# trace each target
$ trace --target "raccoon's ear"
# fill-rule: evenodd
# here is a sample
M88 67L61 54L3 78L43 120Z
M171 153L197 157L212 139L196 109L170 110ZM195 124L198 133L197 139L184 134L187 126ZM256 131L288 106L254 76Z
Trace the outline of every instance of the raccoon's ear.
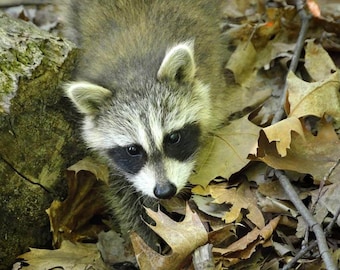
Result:
M195 74L196 70L196 66L194 58L194 41L188 41L190 42L181 43L175 46L168 50L157 73L157 78L161 81L167 81L181 83L189 83L193 81Z
M105 101L112 96L112 92L109 90L100 86L86 82L73 82L65 84L64 88L66 94L72 101L76 106L79 111L84 114L91 115L95 115L99 112L100 108L104 101Z

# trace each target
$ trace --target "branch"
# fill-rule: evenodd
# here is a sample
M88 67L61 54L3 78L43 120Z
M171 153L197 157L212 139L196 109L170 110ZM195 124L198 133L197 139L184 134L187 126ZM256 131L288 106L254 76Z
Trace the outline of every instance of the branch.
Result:
M293 268L293 267L298 261L300 259L308 252L314 248L317 247L318 243L317 241L313 241L312 243L301 250L281 269L284 270L288 270ZM332 220L324 230L326 234L327 235L331 234L331 232L336 223L337 220L340 214L340 207L339 207ZM330 173L328 174L328 178L329 177L331 173L339 163L338 161L335 167L334 165L330 170Z
M283 171L275 170L275 174L278 178L281 185L290 199L305 221L313 231L316 237L319 251L327 269L330 270L337 269L332 258L327 244L325 235L321 227L317 222L309 211L303 203L294 189L290 181ZM289 72L295 72L297 68L301 53L304 46L305 37L308 29L311 16L307 14L304 8L304 0L296 0L296 7L298 11L301 21L301 27L292 59L289 68ZM271 124L275 124L285 117L284 106L286 101L288 86L286 78L285 82L284 89L282 93L279 110L275 114ZM302 256L304 253L299 254L297 255ZM308 251L308 246L305 252Z
M288 270L292 268L298 261L301 258L308 252L314 248L319 244L318 238L317 237L317 241L315 241L301 250L295 255L293 259L288 262L282 269L283 270ZM299 199L297 193L296 196L298 197L292 198L291 194L295 193L295 190L291 191L286 190L285 187L289 189L291 185L289 179L289 186L284 178L282 183L279 177L279 179L281 184L289 196L291 201L294 203L295 207L299 210L296 204L302 204L301 207L304 206L300 199ZM340 206L334 215L334 216L332 220L325 229L324 232L326 236L331 234L332 230L335 225L340 214ZM323 182L325 182L328 180L332 173L339 164L340 162L340 158L337 163L333 166L330 169L327 175L324 177ZM305 216L302 213L306 213L310 215L310 212L306 209L302 212L302 209L300 209L299 213L300 212L303 217ZM316 225L320 227L319 230L322 230L320 225L318 224ZM314 225L318 222L312 221ZM276 171L276 175L278 176L277 172L281 172L280 171ZM320 247L319 245L319 250L321 254L321 251ZM329 260L329 256L327 256L327 260ZM313 228L312 226L308 224L311 228ZM326 241L322 239L323 243L324 242ZM307 222L305 217L304 220ZM327 248L327 253L328 251L328 246ZM333 269L331 268L326 268L329 269ZM324 236L321 237L324 238ZM332 258L331 261L332 263ZM325 263L327 266L326 262Z
M314 241L313 243L307 246L298 252L282 269L283 270L289 270L293 268L293 267L298 261L301 258L308 252L314 248L317 247L318 244L317 241Z
M331 232L336 223L338 218L340 214L340 207L339 207L332 220L328 225L325 230L325 231L327 235L331 234Z
M288 71L291 72L289 71L295 72L298 65L302 49L304 48L304 43L306 34L309 26L309 22L311 18L311 16L307 14L304 8L304 5L303 0L296 0L296 7L299 13L299 15L301 19L301 27L296 44L296 45ZM284 107L286 100L288 87L287 80L286 78L283 92L281 96L280 107L278 111L276 113L272 121L272 125L273 124L278 122L285 117Z
M279 180L281 185L284 189L286 193L289 197L291 201L304 219L304 220L313 231L316 237L319 249L320 254L328 270L335 270L338 268L334 264L333 260L329 251L324 232L319 224L314 218L300 199L298 195L291 184L290 181L283 171L277 170L276 169L275 173Z

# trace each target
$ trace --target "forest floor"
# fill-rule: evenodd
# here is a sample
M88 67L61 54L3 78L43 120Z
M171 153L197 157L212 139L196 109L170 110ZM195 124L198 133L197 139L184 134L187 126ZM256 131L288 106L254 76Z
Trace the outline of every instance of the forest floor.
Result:
M106 220L100 197L95 195L98 185L106 185L107 177L106 168L85 160L74 165L68 170L69 196L64 202L54 201L48 211L52 230L55 250L34 249L20 256L27 264L18 263L15 269L68 269L103 269L120 261L135 261L134 254L141 269L203 269L198 266L204 264L209 269L340 269L340 217L340 143L339 138L340 116L340 6L337 0L308 0L303 6L301 1L262 1L248 0L240 1L225 1L222 25L223 31L230 36L233 50L225 71L233 78L233 85L239 96L232 121L215 134L210 144L204 147L196 171L190 181L193 186L189 204L179 198L163 204L168 212L176 212L184 217L180 222L168 218L161 211L149 213L156 223L155 230L168 244L171 249L157 253L152 250L135 234L131 235L133 249L130 245L123 245L124 240L112 230ZM35 23L40 28L58 34L61 22L54 5L44 4L11 6L10 1L0 1L0 5L11 16ZM100 220L93 224L93 217Z

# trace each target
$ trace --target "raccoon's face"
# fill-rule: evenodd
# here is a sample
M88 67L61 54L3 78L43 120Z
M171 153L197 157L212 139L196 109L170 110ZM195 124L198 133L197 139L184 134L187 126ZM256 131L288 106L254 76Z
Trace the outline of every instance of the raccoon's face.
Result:
M109 160L113 167L121 171L137 190L148 196L164 199L170 198L179 192L185 185L194 168L196 155L200 145L202 135L207 131L205 126L210 118L209 88L195 78L196 70L193 53L193 45L189 43L182 43L168 51L155 78L147 78L135 85L129 85L132 89L108 90L102 87L86 82L75 82L67 85L67 94L85 116L83 127L83 137L90 147L103 153Z
M143 121L144 119L136 117L134 121L143 123L143 125L136 125L136 129L126 135L125 130L119 129L119 134L124 134L125 138L121 141L115 140L116 145L111 148L106 150L106 154L115 166L127 176L127 179L131 181L138 190L149 196L164 199L170 198L183 188L193 169L195 155L199 147L200 137L200 128L197 122L191 123L181 127L177 127L173 130L149 121Z

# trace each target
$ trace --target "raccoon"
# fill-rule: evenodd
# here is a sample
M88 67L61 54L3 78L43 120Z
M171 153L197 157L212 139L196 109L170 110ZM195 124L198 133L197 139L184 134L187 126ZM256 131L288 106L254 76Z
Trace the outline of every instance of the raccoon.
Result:
M124 234L135 230L149 245L154 246L158 239L145 223L146 218L144 206L155 208L160 200L169 199L177 195L185 186L194 169L197 156L201 147L209 137L210 133L220 126L227 117L224 112L228 97L226 81L224 77L223 67L227 59L227 45L222 42L219 24L220 3L216 0L90 0L66 0L64 4L65 36L78 45L82 49L75 71L74 81L67 83L64 88L67 95L84 117L82 127L82 136L87 145L105 157L112 169L111 186L106 195Z

